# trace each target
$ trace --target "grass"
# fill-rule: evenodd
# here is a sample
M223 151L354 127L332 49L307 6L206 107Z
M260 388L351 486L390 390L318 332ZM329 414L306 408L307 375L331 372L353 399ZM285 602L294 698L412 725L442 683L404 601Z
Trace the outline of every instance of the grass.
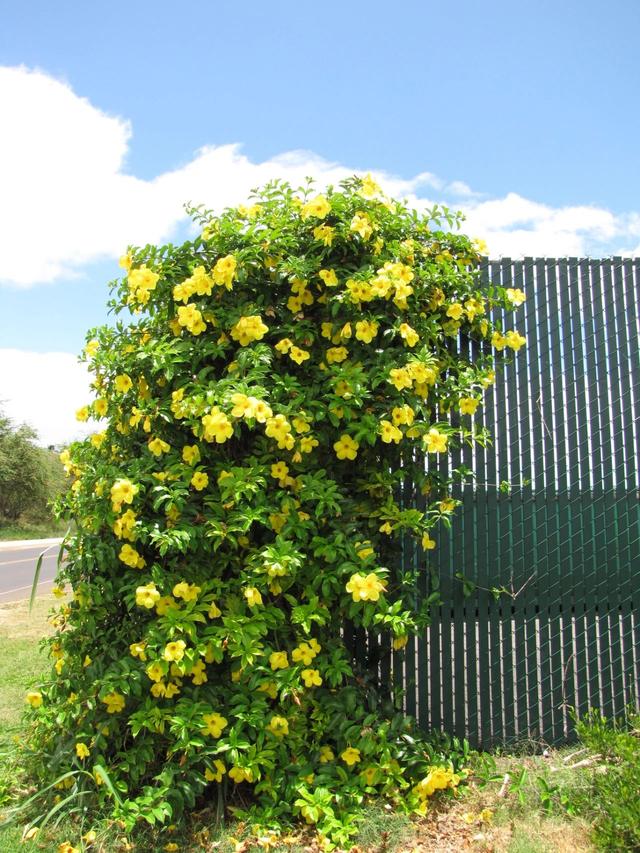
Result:
M0 520L0 542L5 541L37 539L58 538L64 536L68 528L68 523L61 524L52 519L47 521L25 521L11 522Z
M481 755L475 764L470 782L457 798L434 805L425 819L413 820L383 804L366 808L358 837L354 839L355 850L376 853L452 853L463 849L486 853L592 853L588 823L571 817L556 805L561 792L581 783L581 770L573 768L572 748L533 755ZM20 738L25 692L48 664L38 642L49 629L46 616L55 600L49 595L37 599L31 616L26 601L0 605L0 808L25 792L16 760L15 738ZM161 851L168 842L177 842L179 851L215 851L219 853L241 853L261 847L234 839L246 837L248 829L239 824L216 828L208 812L191 815L191 825L184 834L144 831L130 848L117 825L110 821L65 822L56 827L44 830L34 841L21 845L23 827L18 825L0 826L0 851L24 849L55 853L66 840L82 851L81 834L92 828L97 831L97 841L87 850L114 853L129 849L145 853ZM268 848L274 853L320 853L310 835L293 834L287 841ZM545 803L539 778L557 791L552 803ZM505 774L512 780L505 786Z

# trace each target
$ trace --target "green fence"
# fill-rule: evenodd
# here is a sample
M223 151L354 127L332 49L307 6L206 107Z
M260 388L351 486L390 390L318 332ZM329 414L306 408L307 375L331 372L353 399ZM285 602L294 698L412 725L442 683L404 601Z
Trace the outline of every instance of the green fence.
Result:
M640 704L640 618L636 610L640 601L640 260L604 259L535 260L490 262L483 271L486 280L523 289L528 301L507 323L527 336L527 346L501 373L477 418L494 436L492 447L462 450L449 461L453 468L463 463L476 472L476 482L457 488L461 502L449 536L443 529L438 536L438 548L426 558L438 574L444 605L432 611L432 623L420 640L410 642L404 655L379 656L376 637L359 638L364 658L377 669L382 680L404 690L404 707L425 729L441 728L483 747L530 737L554 744L571 738L570 709L600 708L605 714L620 714L629 703ZM406 563L425 566L425 555L406 552ZM513 484L509 494L499 490L503 480ZM422 593L433 582L424 571Z

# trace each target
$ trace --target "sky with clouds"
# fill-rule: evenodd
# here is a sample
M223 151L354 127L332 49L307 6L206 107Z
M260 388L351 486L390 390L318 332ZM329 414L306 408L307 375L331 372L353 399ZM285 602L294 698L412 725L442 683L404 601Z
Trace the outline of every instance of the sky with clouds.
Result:
M296 184L311 174L321 185L371 171L389 194L407 198L416 208L438 201L465 212L467 233L485 239L492 257L640 254L640 175L637 153L640 124L636 38L640 17L638 0L579 0L523 2L459 0L456 4L401 0L391 6L376 0L311 4L283 0L270 3L187 0L182 3L112 0L110 4L13 2L4 5L0 51L0 407L17 421L29 421L45 444L62 443L82 433L73 413L89 399L87 376L76 360L88 329L107 321L108 282L119 275L117 261L127 245L181 239L190 232L183 206L187 201L215 208L242 202L251 189L278 175Z

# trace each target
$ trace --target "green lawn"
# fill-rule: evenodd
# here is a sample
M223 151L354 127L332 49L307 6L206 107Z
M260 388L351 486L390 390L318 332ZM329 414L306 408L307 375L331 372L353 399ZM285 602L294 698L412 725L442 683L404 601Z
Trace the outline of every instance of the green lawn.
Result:
M7 541L38 539L59 538L64 536L68 528L67 524L59 524L54 520L44 522L19 522L11 523L4 521L0 521L0 542Z

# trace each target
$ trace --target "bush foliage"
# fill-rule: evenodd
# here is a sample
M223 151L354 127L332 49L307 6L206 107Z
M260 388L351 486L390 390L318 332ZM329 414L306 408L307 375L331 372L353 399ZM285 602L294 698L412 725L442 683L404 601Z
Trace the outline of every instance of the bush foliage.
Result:
M572 808L592 823L594 841L600 849L610 851L640 850L640 739L640 715L631 709L625 719L609 720L595 710L576 723L576 731L580 740L590 751L598 756L595 766L585 771L587 778L586 783L574 789L569 797Z
M373 795L396 796L420 811L434 791L459 784L462 759L416 739L407 720L394 713L382 686L358 672L342 631L347 624L372 630L397 651L427 623L429 602L417 599L416 580L456 504L437 470L439 456L460 442L486 441L472 418L493 378L494 354L519 349L525 339L490 322L491 308L518 306L522 293L479 286L479 246L455 231L459 216L439 207L421 214L385 197L369 177L352 179L322 195L276 182L256 194L254 204L214 214L201 209L190 210L202 233L184 245L132 249L122 261L128 275L113 285L113 311L132 311L135 320L93 330L84 352L95 375L96 399L77 415L104 419L104 428L63 455L74 484L60 511L77 524L60 580L72 586L73 600L58 613L52 678L31 696L44 779L71 770L63 784L108 804L124 822L173 820L198 801L229 805L267 827L298 814L336 842L348 837L360 802ZM399 542L413 537L421 555L411 570L396 570ZM401 504L398 492L410 480L424 499L422 508ZM481 343L473 361L457 341L471 338Z

